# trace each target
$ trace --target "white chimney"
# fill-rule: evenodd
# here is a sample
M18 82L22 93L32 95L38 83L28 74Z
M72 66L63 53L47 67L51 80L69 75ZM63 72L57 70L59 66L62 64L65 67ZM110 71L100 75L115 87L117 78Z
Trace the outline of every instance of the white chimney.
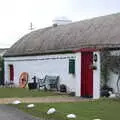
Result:
M53 22L53 26L62 25L71 23L72 21L68 19L65 17L57 17L51 22Z

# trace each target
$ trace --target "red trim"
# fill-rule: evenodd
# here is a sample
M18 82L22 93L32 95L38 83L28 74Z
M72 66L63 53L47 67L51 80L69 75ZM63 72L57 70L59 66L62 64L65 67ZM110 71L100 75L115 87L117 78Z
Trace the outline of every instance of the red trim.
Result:
M13 65L9 65L10 73L10 81L14 81L14 69Z
M72 51L74 52L92 52L101 50L102 49L92 48L80 48L82 49L74 50Z

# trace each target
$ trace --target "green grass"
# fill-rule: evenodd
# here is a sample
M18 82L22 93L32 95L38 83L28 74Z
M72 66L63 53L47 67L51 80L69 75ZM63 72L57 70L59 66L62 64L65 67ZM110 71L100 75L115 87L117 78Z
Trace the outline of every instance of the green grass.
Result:
M29 109L25 106L28 104L24 104L14 105L14 106L19 108L20 109L33 115L34 116L41 117L39 118L44 118L49 119L47 118L52 118L56 120L67 120L66 115L70 113L73 113L77 115L77 118L74 120L93 120L95 118L100 118L102 120L120 120L120 99L118 100L100 99L102 100L92 101L85 101L73 103L43 103L37 103L34 108L29 108ZM56 108L57 112L55 114L51 115L47 115L46 113L49 108L50 108L52 107Z
M26 97L41 97L50 96L54 96L59 95L57 93L53 92L46 91L34 90L30 90L26 88L25 89L21 88L0 88L0 98L8 98L17 97L21 98Z

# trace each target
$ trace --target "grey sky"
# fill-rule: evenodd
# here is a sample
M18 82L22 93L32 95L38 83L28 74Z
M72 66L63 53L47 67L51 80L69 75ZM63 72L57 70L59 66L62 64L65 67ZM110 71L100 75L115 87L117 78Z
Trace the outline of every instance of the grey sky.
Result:
M120 12L120 0L0 0L0 48L3 47L9 47L16 41L25 34L30 32L29 28L30 22L32 22L34 26L32 26L36 29L42 28L45 27L52 25L52 20L56 17L65 16L69 19L73 21L79 21L83 19L86 19L98 16L106 15L108 14Z

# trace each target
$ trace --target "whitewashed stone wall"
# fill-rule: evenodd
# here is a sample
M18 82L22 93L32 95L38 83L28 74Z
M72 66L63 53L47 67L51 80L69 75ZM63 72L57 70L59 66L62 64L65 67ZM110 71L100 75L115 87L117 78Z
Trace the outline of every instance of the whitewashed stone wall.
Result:
M60 84L65 84L67 86L67 90L76 92L76 95L79 96L80 96L80 53L75 53L77 54L63 54L53 55L37 56L19 57L13 57L5 58L5 81L9 81L9 66L11 63L14 67L14 81L17 86L19 86L19 78L21 73L24 72L28 72L29 74L29 81L31 81L33 76L37 76L39 78L44 78L46 74L47 75L51 75L55 76L56 75L60 76ZM70 58L75 59L75 74L69 74L69 59L72 59Z
M46 74L47 75L56 75L60 76L60 84L65 84L67 87L67 91L72 91L76 93L76 96L81 96L81 54L79 51L78 53L68 54L49 55L39 56L34 56L16 57L8 57L4 58L5 62L4 64L5 68L5 81L9 81L9 66L11 63L14 67L14 84L15 82L16 86L19 86L19 78L21 73L24 72L28 72L29 74L29 82L32 81L32 77L35 76L36 76L39 78L44 78ZM97 67L97 70L94 70L93 75L93 97L94 99L98 99L100 96L100 57L99 52L95 52L94 54L96 53L98 57L98 61L95 63ZM70 58L75 59L75 74L70 74L69 71L69 59L72 59Z

